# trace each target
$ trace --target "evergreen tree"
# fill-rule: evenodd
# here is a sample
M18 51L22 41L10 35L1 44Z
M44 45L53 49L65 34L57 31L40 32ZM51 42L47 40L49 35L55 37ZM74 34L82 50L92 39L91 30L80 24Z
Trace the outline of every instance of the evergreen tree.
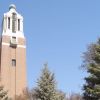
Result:
M8 100L7 91L5 91L3 90L3 86L0 86L0 100Z
M97 42L92 44L88 47L88 51L84 53L84 62L83 64L85 68L88 73L88 76L85 78L86 84L84 84L83 89L84 90L83 94L83 98L86 100L100 100L100 40L99 38Z
M54 74L50 72L47 66L47 64L45 64L43 69L42 72L41 76L40 77L37 82L37 86L34 90L33 98L34 96L36 99L37 100L58 100L57 96L58 98L58 96L57 92L55 79Z

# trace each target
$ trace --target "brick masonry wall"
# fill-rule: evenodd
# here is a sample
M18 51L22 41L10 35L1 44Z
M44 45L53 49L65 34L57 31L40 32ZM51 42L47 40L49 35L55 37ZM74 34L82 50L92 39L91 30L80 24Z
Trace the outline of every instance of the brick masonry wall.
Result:
M6 43L9 44L9 45L6 45L2 44L1 47L1 66L0 64L1 72L1 84L6 88L4 89L8 90L8 94L10 97L14 97L13 96L22 94L23 90L25 89L27 85L26 74L26 48L22 47L13 48L11 47L10 46L10 41L11 37L9 36L3 36L2 39L2 43ZM25 44L25 39L21 38L18 38L18 45L19 45L25 46L26 42ZM16 59L16 66L12 66L12 59Z

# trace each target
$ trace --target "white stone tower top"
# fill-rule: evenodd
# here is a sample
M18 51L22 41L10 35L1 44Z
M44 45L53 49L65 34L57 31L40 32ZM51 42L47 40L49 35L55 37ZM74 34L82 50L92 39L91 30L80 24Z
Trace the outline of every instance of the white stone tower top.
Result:
M20 37L24 38L23 27L23 16L20 15L16 10L16 6L13 4L12 3L9 7L9 11L6 13L4 13L2 27L2 35L4 35L13 36Z

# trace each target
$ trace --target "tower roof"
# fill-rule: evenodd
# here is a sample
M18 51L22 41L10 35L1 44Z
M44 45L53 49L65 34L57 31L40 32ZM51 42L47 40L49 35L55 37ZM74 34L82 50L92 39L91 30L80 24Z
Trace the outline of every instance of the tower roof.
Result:
M12 3L9 7L9 11L5 13L4 14L3 22L2 26L3 24L2 29L2 35L10 36L14 36L24 38L23 27L23 16L20 15L22 14L19 14L16 10L16 6L13 4Z
M16 11L16 6L13 4L12 3L9 7L9 11L11 9L15 9Z

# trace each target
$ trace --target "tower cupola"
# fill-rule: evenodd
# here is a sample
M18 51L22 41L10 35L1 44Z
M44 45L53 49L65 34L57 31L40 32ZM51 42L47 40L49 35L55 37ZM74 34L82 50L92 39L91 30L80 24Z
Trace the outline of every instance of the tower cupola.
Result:
M2 35L6 35L20 37L24 37L23 28L23 16L20 15L16 10L16 6L13 4L12 3L9 7L9 11L6 13L4 13L2 27Z
M13 4L12 3L9 7L9 11L11 9L15 9L16 11L16 6Z

